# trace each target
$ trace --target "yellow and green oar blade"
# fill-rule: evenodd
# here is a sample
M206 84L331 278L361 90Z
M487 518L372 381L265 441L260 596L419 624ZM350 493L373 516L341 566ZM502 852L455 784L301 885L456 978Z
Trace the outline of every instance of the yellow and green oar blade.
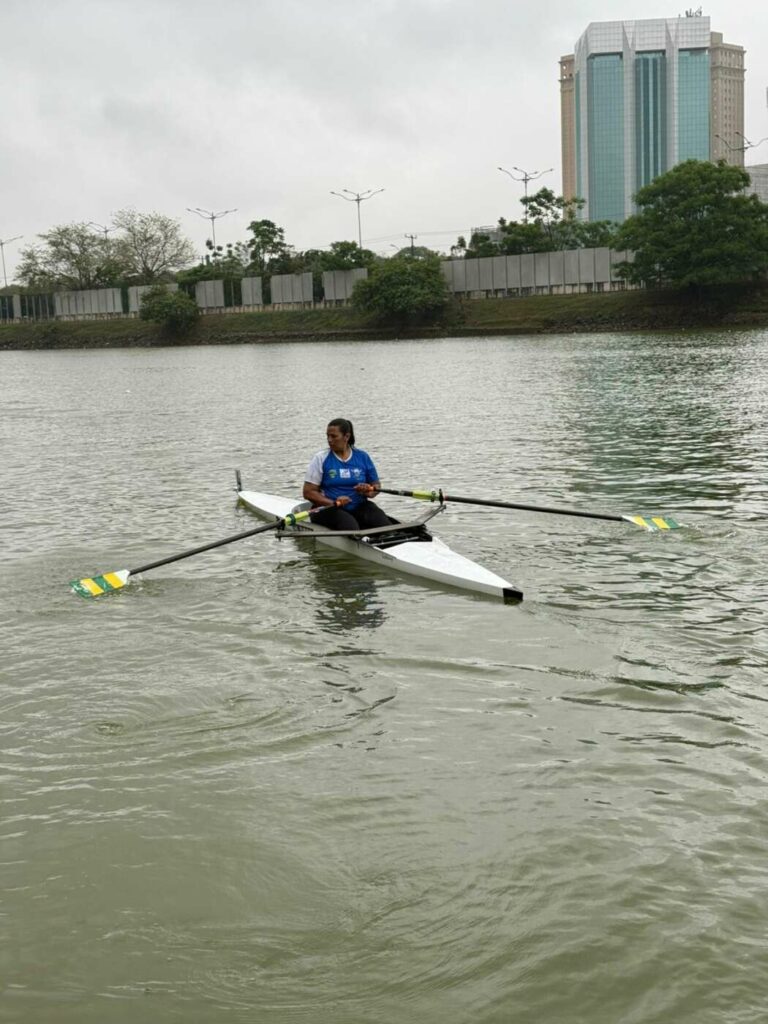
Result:
M223 546L258 534L294 525L298 522L307 518L320 509L310 509L304 511L293 513L275 521L232 536L187 550L178 554L163 558L130 570L126 569L115 571L71 581L70 586L73 591L83 597L96 597L122 588L128 583L130 577L157 567L184 559L199 553Z
M95 597L111 591L117 590L125 586L130 575L129 570L120 570L113 572L109 572L98 576L72 581L70 585L74 592L84 597Z
M453 496L446 494L441 490L404 490L381 488L382 493L411 497L427 501L452 502L561 515L620 522L626 521L650 531L657 531L677 529L683 526L671 517L609 514L532 505L495 500Z
M668 516L663 517L657 516L623 515L621 518L651 532L678 529L683 526L673 518Z

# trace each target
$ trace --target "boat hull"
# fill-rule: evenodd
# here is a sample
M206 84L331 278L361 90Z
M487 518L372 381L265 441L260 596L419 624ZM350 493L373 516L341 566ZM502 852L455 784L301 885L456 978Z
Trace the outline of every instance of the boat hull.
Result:
M304 521L286 529L286 534L309 536L325 546L410 575L497 598L509 603L516 603L523 599L523 593L513 584L475 562L454 551L438 538L432 536L422 529L421 533L425 538L387 543L386 536L337 536L333 531L310 522ZM248 490L239 490L238 497L244 505L265 519L283 518L293 512L307 509L308 504L277 496Z

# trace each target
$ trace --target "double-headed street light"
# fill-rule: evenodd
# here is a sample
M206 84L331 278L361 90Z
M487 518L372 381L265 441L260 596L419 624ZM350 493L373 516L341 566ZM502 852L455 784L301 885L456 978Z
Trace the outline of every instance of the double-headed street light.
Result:
M190 212L194 213L204 219L210 220L212 232L212 242L214 254L216 250L215 220L233 212L237 212L237 208L227 210L219 212L210 211L202 208L185 208Z
M359 248L362 249L362 240L361 223L360 206L362 202L385 190L383 188L357 193L345 188L338 192L331 190L331 194L350 202L354 202L357 204L358 236ZM347 193L346 195L341 193Z
M757 142L752 142L745 137L742 133L734 130L733 134L742 138L742 145L732 145L722 136L716 133L714 137L720 140L726 147L730 151L743 153L752 148L756 148L768 140L767 136Z
M110 227L94 222L88 222L88 225L97 228L103 232L105 241L106 243L108 234L116 229L114 226Z
M539 171L529 172L517 167L513 167L513 170L518 172L519 176L504 168L499 166L497 169L503 172L516 181L522 181L524 185L524 197L527 201L528 195L528 182L537 179L545 174L553 171L553 168ZM524 203L525 212L524 215L524 220L527 224L528 216L527 204Z
M2 240L0 240L0 255L2 258L2 266L4 282L4 288L8 286L4 253L5 244L6 245L23 237L24 236L14 236L13 238Z

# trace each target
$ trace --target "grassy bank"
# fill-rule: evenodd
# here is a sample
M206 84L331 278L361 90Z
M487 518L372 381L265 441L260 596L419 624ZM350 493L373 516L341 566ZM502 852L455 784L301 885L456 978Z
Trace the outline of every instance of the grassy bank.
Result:
M389 337L416 337L587 332L743 326L768 326L768 287L723 288L700 294L646 291L459 301L440 325L430 328L399 330L374 326L349 308L211 315L202 317L190 334L181 339L170 338L158 327L139 320L118 320L0 324L0 349L34 349L112 347L147 347L174 344L229 344L292 340L359 339Z

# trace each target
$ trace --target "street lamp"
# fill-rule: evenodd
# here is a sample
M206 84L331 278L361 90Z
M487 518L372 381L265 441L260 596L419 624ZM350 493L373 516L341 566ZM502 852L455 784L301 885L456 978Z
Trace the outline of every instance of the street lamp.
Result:
M2 258L2 266L4 281L4 285L7 289L8 286L4 253L5 244L6 245L23 237L24 236L14 236L13 238L2 240L0 240L0 255Z
M757 142L753 143L745 137L741 132L735 131L734 134L740 136L744 143L743 150L745 151L749 149L757 147L768 140L768 137L765 137Z
M729 143L723 136L715 133L715 138L719 139L729 150L744 153L751 148L755 148L768 140L767 136L757 142L751 142L740 132L734 130L734 135L738 136L743 140L743 144L734 146Z
M354 202L357 204L358 236L359 246L362 250L362 240L361 223L360 206L362 202L385 190L384 188L357 193L345 188L340 192L336 192L331 189L331 194L350 202ZM341 193L349 193L346 195Z
M545 174L553 171L553 168L540 171L528 172L513 165L513 169L519 173L519 177L504 168L499 166L497 169L503 172L516 181L522 181L524 184L524 197L526 201L528 197L528 182L537 179ZM528 216L527 204L524 203L525 211L524 220L527 224Z
M215 220L221 218L226 215L233 212L237 212L237 208L227 210L219 212L210 211L200 208L185 208L189 211L203 218L211 221L213 250L215 254L216 247L215 228Z
M105 242L107 241L107 237L110 232L117 229L114 227L108 227L95 222L88 222L88 225L97 228L103 232Z

